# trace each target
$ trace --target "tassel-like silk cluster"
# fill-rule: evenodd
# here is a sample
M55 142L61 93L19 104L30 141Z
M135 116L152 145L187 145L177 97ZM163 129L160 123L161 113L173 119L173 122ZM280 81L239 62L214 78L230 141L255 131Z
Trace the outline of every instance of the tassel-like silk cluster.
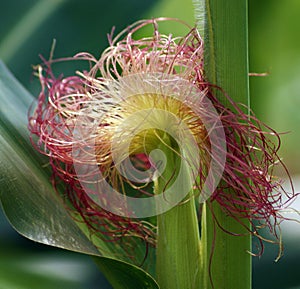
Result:
M260 237L259 229L267 226L272 234L277 237L277 227L282 219L281 210L290 203L294 196L285 193L280 180L273 176L275 166L284 166L277 154L280 142L278 134L247 113L224 93L228 107L212 94L213 84L207 83L203 69L203 42L196 28L187 28L187 34L183 37L161 34L158 27L160 22L167 19L155 19L136 22L114 38L109 35L109 46L98 59L87 53L81 53L70 59L87 61L90 66L89 71L82 71L72 76L55 76L51 68L55 62L69 59L44 61L37 69L41 90L35 110L29 117L29 126L34 144L40 152L47 155L53 172L53 183L71 214L78 221L87 224L91 235L120 245L133 258L136 241L155 246L156 232L155 218L148 215L142 218L139 213L125 202L118 207L116 203L122 196L141 199L153 197L153 180L168 162L159 162L152 152L162 145L168 146L181 161L190 166L193 181L192 188L196 196L209 203L218 202L226 213L237 220L249 219L252 223L251 234ZM214 163L221 169L215 176L218 181L217 187L212 185L209 199L200 195ZM148 37L140 38L136 35L146 26L152 26L154 32ZM174 183L179 174L178 169L174 168L174 173L169 181ZM118 197L109 197L109 190L119 192ZM182 142L189 138L189 144L182 150ZM215 156L213 151L219 151L219 156ZM114 209L109 211L110 202Z

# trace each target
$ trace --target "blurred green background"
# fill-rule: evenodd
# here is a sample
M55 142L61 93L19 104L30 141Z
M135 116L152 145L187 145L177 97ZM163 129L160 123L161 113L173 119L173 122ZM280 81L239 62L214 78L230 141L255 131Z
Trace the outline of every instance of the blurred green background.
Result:
M82 51L87 51L98 57L107 45L107 35L115 25L118 32L139 18L160 16L177 17L194 24L192 0L126 0L112 0L108 1L98 0L11 0L9 1L0 1L0 57L8 66L24 86L35 95L38 93L38 81L32 76L32 65L40 62L39 53L48 58L53 38L57 41L54 57L70 56ZM251 77L251 107L258 117L280 132L289 132L282 136L281 154L295 181L296 188L300 191L300 152L299 148L300 134L300 115L297 110L300 106L300 23L300 0L279 1L269 0L249 0L250 71L257 73L268 73L267 77ZM0 289L46 289L50 288L65 289L83 289L110 288L105 280L88 257L32 243L20 236L12 230L0 211ZM266 246L264 255L260 258L253 258L253 289L300 289L300 224L286 223L283 227L285 247L285 256L277 263L273 263L277 255L277 246ZM67 67L60 67L68 73L73 68ZM299 202L293 206L300 208Z

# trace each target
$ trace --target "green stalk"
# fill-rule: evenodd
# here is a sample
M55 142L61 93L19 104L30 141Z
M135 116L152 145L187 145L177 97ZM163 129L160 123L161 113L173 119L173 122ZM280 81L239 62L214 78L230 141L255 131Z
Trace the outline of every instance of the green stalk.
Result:
M178 205L166 212L157 216L158 235L157 240L157 278L160 289L200 289L200 238L198 222L196 211L195 202L191 192L187 197L184 203ZM167 137L164 137L164 143L159 148L164 152L168 162L164 172L155 183L155 190L156 194L162 193L166 189L170 189L171 185L168 180L176 178L174 175L174 168L180 168L180 159L175 152L171 149L172 147ZM185 184L191 183L190 176L187 169L185 175ZM181 189L180 186L176 186L173 193L175 194Z
M248 52L247 0L205 0L205 23L204 27L205 35L205 53L204 57L206 78L210 83L215 84L222 88L235 101L239 103L243 103L249 106ZM247 289L251 288L251 255L247 252L251 252L251 237L243 226L231 217L229 217L223 212L218 203L212 201L210 209L207 202L203 207L201 248L203 261L203 271L205 275L203 282L203 288L207 289L211 288L220 289ZM220 226L224 229L235 234L245 235L243 236L234 236L225 232L215 223L214 218L218 221ZM250 220L243 220L244 226L250 228ZM222 101L222 94L216 90L215 92ZM233 191L229 191L228 194L233 193Z

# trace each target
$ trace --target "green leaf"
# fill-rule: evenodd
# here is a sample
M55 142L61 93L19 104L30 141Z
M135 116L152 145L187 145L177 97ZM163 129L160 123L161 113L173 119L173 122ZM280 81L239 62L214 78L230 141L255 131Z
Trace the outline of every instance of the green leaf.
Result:
M108 258L99 257L95 257L94 260L100 269L100 270L106 277L112 285L114 289L131 289L135 288L142 289L159 289L159 287L155 280L151 276L151 275L146 272L138 267L122 261Z
M32 148L27 127L27 112L34 99L17 81L0 61L0 100L1 104L0 111L0 203L11 225L21 234L30 239L41 243L95 256L105 253L106 257L98 257L96 262L116 288L158 288L151 276L143 270L128 263L112 259L117 253L122 259L121 248L112 243L107 245L99 237L96 241L97 247L86 237L86 228L81 227L72 219L51 186L49 179L49 170L45 169L46 160ZM136 283L138 287L129 287Z
M84 253L100 255L95 246L89 241L66 211L61 202L57 197L49 181L49 171L43 168L46 163L45 159L37 154L32 147L30 143L27 127L27 112L34 99L14 78L3 64L4 63L0 63L0 100L1 104L0 111L0 202L7 217L11 224L19 233L32 240L42 243Z
M93 237L93 243L86 236L90 237L88 228L83 223L76 223L65 208L52 187L50 182L51 170L47 164L48 160L35 150L30 142L29 132L27 128L27 112L34 99L17 81L6 68L3 63L0 63L0 99L1 103L0 112L0 201L2 204L4 212L14 228L21 234L28 238L38 242L74 251L96 255L103 255L103 251L107 257L122 256L122 248L116 246L112 243L105 242L100 238Z

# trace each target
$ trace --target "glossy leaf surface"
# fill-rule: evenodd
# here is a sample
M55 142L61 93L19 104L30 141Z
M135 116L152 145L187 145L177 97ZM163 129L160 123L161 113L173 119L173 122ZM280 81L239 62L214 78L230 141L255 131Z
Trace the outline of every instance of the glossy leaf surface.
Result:
M2 63L0 63L0 100L1 104L0 111L0 200L3 210L11 224L19 233L28 238L37 242L91 255L101 255L105 253L105 257L97 257L97 263L112 284L117 288L158 288L152 277L141 269L125 262L106 257L113 257L122 249L114 244L107 245L100 239L96 240L97 247L89 240L83 232L87 230L81 225L81 230L77 223L73 220L52 188L50 181L50 172L47 168L47 160L34 151L30 143L27 127L27 112L34 99L17 81ZM98 250L105 248L104 253ZM137 253L141 250L137 246ZM138 287L131 287L133 283Z

